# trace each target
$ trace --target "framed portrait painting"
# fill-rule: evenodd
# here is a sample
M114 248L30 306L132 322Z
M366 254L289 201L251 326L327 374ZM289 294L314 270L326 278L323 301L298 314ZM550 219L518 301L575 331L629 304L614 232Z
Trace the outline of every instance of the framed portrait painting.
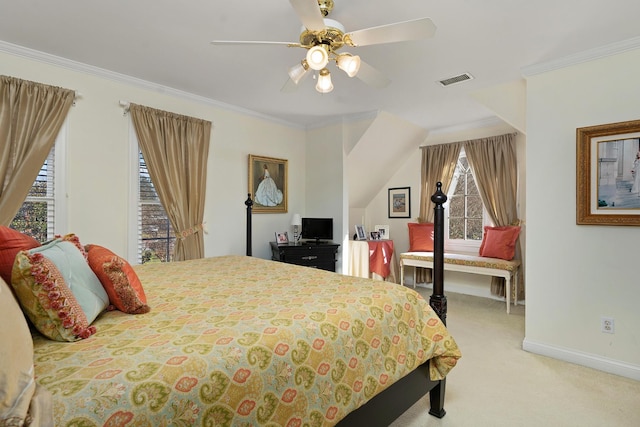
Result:
M252 213L287 213L288 187L288 160L254 155L249 154L249 162L248 191L251 195L254 203Z
M410 193L410 187L399 187L397 188L388 188L388 218L411 218Z
M577 128L576 136L576 223L580 225L640 225L640 120Z

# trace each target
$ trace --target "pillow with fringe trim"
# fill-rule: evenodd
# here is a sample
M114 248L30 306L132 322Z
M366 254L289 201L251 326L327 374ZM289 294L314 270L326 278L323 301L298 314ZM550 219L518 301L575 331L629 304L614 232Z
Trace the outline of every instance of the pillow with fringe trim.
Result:
M110 303L117 309L128 314L142 314L150 311L142 285L136 273L128 262L108 249L98 245L90 244L85 246L88 258L88 262L90 267L99 279L108 295Z
M85 258L84 249L80 250L78 238L73 235L68 235L64 237L56 239L45 245L26 251L20 251L16 256L13 267L11 283L24 313L44 336L57 341L74 341L86 338L95 333L96 328L90 324L108 307L109 299L99 280L90 268Z

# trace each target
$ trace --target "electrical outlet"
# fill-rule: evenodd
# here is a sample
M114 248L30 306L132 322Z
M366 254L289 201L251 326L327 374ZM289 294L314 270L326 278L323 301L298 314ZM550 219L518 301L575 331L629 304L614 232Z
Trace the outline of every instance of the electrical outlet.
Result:
M607 333L614 334L615 330L615 327L614 318L610 317L601 317L601 330L603 333Z

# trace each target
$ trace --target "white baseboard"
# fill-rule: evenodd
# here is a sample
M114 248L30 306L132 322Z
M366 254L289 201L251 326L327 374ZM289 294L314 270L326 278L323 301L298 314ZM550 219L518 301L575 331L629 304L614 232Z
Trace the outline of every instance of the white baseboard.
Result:
M635 380L640 380L640 366L634 365L616 360L571 349L554 346L530 340L526 338L523 341L523 349L529 352L545 356L610 373Z

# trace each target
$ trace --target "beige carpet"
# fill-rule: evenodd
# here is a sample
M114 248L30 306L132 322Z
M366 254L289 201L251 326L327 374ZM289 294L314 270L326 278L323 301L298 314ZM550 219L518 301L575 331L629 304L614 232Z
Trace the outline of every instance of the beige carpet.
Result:
M422 399L391 425L394 427L539 426L549 427L562 426L640 426L640 382L526 352L521 347L524 336L524 306L512 307L511 314L507 316L504 302L489 299L449 293L448 298L448 311L447 324L462 352L463 357L448 377L446 388L445 417L440 419L428 415L428 397ZM420 291L427 300L431 291L423 288Z

